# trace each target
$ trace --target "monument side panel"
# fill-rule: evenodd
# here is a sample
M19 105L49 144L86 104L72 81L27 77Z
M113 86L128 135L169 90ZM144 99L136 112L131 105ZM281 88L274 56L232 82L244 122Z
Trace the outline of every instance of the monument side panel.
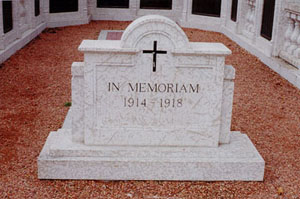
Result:
M85 62L84 75L84 140L87 145L92 139L93 141L93 137L95 130L95 122L96 124L95 115L95 87L95 66L89 62Z
M233 81L235 77L235 69L231 66L225 66L225 68L224 73L225 71L224 80L223 90L222 109L222 120L220 138L220 143L229 143L230 141L231 124L232 110L233 103L234 87L234 83Z
M83 73L84 63L82 62L74 62L72 65L72 104L71 108L72 114L72 131L73 137L72 135L72 140L76 142L83 142L84 140L84 108L83 104L84 92L83 86L84 82L84 71Z

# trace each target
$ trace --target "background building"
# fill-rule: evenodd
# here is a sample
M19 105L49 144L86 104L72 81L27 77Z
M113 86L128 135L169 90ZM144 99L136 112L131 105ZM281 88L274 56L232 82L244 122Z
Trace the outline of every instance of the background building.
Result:
M34 38L47 27L59 27L63 26L85 24L90 22L90 20L111 20L130 21L144 15L153 14L157 14L166 16L174 20L182 27L188 27L214 31L223 33L244 48L256 56L263 62L286 79L299 88L300 88L300 0L113 0L12 0L10 1L2 0L0 4L0 64L4 61Z

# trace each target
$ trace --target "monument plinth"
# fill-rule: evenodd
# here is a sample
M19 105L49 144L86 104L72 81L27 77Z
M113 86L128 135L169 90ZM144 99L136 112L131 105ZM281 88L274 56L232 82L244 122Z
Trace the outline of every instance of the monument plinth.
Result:
M111 180L204 180L208 181L225 180L263 180L264 170L264 161L247 136L238 132L230 132L235 70L232 66L225 66L225 57L232 52L221 43L201 43L189 42L185 34L179 26L168 18L157 16L146 16L138 19L128 26L120 41L92 40L84 40L78 49L84 53L84 63L72 63L72 106L70 110L71 128L64 128L50 134L38 159L39 179L88 179Z

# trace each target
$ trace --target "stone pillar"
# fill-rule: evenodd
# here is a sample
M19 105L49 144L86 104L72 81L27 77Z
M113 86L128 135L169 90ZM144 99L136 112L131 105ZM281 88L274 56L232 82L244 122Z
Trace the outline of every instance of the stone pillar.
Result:
M41 1L43 0L40 0L40 14L39 16L35 16L35 0L30 0L29 3L29 16L30 22L29 20L30 28L33 29L38 25L37 19L36 18L41 16L42 12L41 7Z
M79 8L79 12L82 19L84 19L88 18L88 1L86 0L79 0L78 2Z
M0 50L3 50L5 48L4 43L4 34L3 19L3 13L2 2L0 2Z
M293 54L293 55L296 59L300 59L300 35L298 31L298 35L296 40L295 38L295 42L296 48ZM300 15L298 15L297 18L298 27L299 29L300 19Z
M254 44L256 42L256 38L260 37L262 23L263 13L263 9L264 1L266 0L256 0L255 7L255 15L253 23L254 27L254 38L253 36L252 40Z
M183 21L184 23L187 22L187 18L188 12L192 12L188 9L192 6L189 6L190 1L182 1L182 10L180 22L182 23Z
M186 21L187 8L188 2L186 1L177 0L173 0L172 12L173 12L177 22L181 24L181 23Z
M255 35L256 15L256 10L257 12L256 5L256 1L258 0L247 0L246 7L246 13L247 13L245 17L245 23L243 28L243 32L244 36L245 36L253 41L255 41Z
M21 35L29 29L31 25L30 24L31 13L33 9L31 8L32 2L32 0L19 0L19 5L18 3L19 11L19 15L20 19L19 24Z
M244 22L243 15L243 9L245 2L246 1L242 1L240 0L238 2L237 17L237 22L236 20L237 25L236 30L237 34L242 34L243 28L243 20Z
M284 19L285 21L285 17L282 16L286 14L285 13L283 7L283 6L285 2L281 1L276 1L275 4L274 16L273 29L272 43L273 45L272 54L270 54L274 57L278 57L280 48L281 48L282 36L284 36L284 30L282 30L283 23L284 24L288 23L281 20Z
M22 10L20 7L20 0L13 0L13 28L16 32L16 38L19 39L22 37L22 33L20 29L21 18L20 17L21 15L19 14L23 11Z
M226 23L226 21L227 15L231 15L230 14L231 9L228 9L227 4L228 6L228 2L224 1L221 1L221 10L220 17L222 21L222 27L225 27Z

